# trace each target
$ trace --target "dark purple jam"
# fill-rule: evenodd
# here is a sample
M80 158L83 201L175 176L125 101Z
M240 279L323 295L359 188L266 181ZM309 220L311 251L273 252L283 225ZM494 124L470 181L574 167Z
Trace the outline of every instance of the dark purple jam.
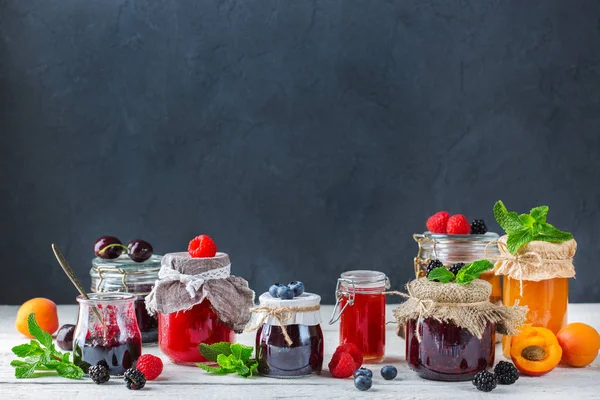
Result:
M149 315L145 305L145 301L143 297L139 298L135 301L135 310L137 322L141 332L142 342L145 343L156 343L158 340L158 321L157 317Z
M96 365L99 361L104 360L109 364L109 370L111 375L122 375L125 371L133 366L142 353L142 346L139 339L130 339L124 342L112 344L106 346L93 339L89 339L82 348L79 343L75 342L73 355L74 363L80 366L85 372L92 365Z
M323 357L323 335L320 325L311 326L301 325L286 325L287 332L293 342L290 346L286 343L281 326L269 325L265 324L258 330L256 338L256 358L259 362L258 371L261 375L273 377L286 378L300 377L312 374L318 374L322 371Z
M495 324L488 323L481 340L474 336L466 329L458 327L451 323L440 322L432 318L426 318L420 326L421 343L419 343L415 334L416 320L409 320L406 326L406 357L410 367L422 378L443 381L462 381L471 380L480 371L493 366L495 354Z

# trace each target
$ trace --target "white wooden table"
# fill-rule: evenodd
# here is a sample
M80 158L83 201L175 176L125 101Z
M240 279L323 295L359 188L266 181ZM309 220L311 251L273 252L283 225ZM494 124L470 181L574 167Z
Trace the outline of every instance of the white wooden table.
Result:
M299 379L286 380L258 377L247 379L232 375L226 376L215 376L204 372L197 368L172 365L160 352L157 347L145 347L144 352L161 356L165 364L164 373L155 381L149 382L142 391L129 391L121 380L114 379L103 385L96 385L89 379L77 381L52 377L29 379L14 379L14 370L9 364L13 357L11 347L26 341L14 328L17 306L0 306L0 399L86 399L103 399L112 400L138 398L176 399L180 400L191 399L286 398L341 399L357 398L412 399L446 399L497 398L508 399L521 398L529 400L544 398L567 399L600 399L600 357L592 365L582 369L559 367L544 377L521 377L515 385L499 387L491 393L478 392L470 382L449 383L429 381L420 378L408 368L405 358L405 347L404 340L396 336L393 325L388 325L386 357L382 364L372 366L374 373L373 387L367 392L360 392L354 388L352 379L335 379L330 377L326 367L338 343L338 325L330 326L325 321L322 325L325 337L325 363L322 375ZM600 304L571 304L569 308L569 322L578 321L588 323L600 331ZM59 306L60 324L76 323L76 306ZM395 380L385 381L379 375L380 366L389 364L397 366L399 373ZM254 346L255 333L238 335L238 342ZM328 320L333 306L323 306L322 313L324 320ZM497 360L504 359L498 346ZM387 309L391 320L391 304Z

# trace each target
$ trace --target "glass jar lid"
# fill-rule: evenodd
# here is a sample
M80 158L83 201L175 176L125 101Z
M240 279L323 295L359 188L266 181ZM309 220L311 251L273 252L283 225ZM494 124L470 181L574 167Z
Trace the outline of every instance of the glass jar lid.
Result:
M267 291L259 297L259 305L275 309L282 308L298 309L315 307L320 305L321 297L317 294L305 292L301 295L288 300L281 299L271 296ZM320 309L310 311L292 312L287 315L283 314L282 325L303 325L312 326L320 324L322 321ZM281 326L278 320L272 316L267 316L263 324ZM263 317L262 313L259 313L259 320Z
M352 284L355 288L364 289L374 289L381 288L385 289L389 285L387 276L382 272L370 270L354 270L352 271L347 271L341 274L342 285L347 284Z

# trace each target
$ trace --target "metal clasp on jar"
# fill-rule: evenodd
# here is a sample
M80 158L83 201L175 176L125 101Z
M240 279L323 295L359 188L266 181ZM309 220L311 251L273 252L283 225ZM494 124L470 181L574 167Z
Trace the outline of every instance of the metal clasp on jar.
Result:
M353 280L342 278L338 278L336 286L336 302L329 323L330 325L336 323L340 319L342 314L349 305L353 307L356 293L356 286ZM338 312L340 301L344 296L348 298L344 306ZM388 290L391 286L389 278L386 275L385 280L385 290ZM346 284L347 290L342 290L342 284Z
M130 292L129 287L127 283L127 277L137 275L143 275L147 273L143 271L126 271L122 268L116 267L110 267L94 266L93 269L98 273L99 279L97 285L96 283L95 291L99 293L106 292L119 292L132 293L138 296L146 296L151 292ZM104 275L107 274L112 274L117 273L121 275L121 278L120 278L122 289L115 290L113 289L105 290L104 284L108 282L108 281Z
M436 259L438 258L436 246L436 241L422 234L414 234L413 238L418 244L418 251L417 255L414 259L414 266L415 274L416 278L424 277L427 265L432 259ZM426 244L431 247L433 258L429 256L424 258L423 255L424 252L429 252L429 248L424 248L423 244Z

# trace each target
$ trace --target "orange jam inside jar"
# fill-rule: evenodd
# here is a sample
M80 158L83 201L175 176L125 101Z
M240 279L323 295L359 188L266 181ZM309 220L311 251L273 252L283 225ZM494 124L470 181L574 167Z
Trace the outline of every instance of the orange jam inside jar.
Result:
M519 305L530 307L525 324L547 328L556 334L559 330L567 324L568 288L568 278L556 278L538 281L529 281L525 280L521 281L505 276L504 279L504 301L505 305L513 306L518 300ZM502 340L504 357L510 358L510 344L511 337L505 335ZM521 294L521 283L522 281L522 296Z
M498 248L495 242L499 239L499 235L492 232L488 232L484 234L468 234L464 235L454 234L436 234L428 231L421 234L414 234L413 238L417 242L419 247L417 255L414 259L415 274L417 278L424 277L428 263L432 260L438 259L448 268L454 264L461 263L465 264L484 259L492 259L499 254ZM491 303L498 304L502 302L502 289L500 276L494 276L493 272L488 272L481 275L480 278L489 282L492 286L492 293L490 299Z
M340 319L340 343L354 343L362 352L365 363L376 363L382 360L385 354L386 302L384 291L389 288L389 281L385 274L377 271L361 270L344 272L338 280L336 292L337 303L331 319L330 324Z

